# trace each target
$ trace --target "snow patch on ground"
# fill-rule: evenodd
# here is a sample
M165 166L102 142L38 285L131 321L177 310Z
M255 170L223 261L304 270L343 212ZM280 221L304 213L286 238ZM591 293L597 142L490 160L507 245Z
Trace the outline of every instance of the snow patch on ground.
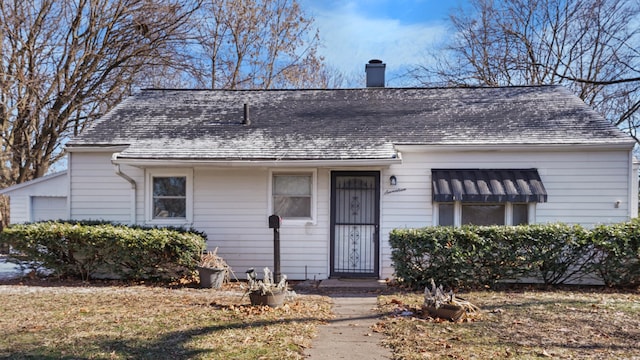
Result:
M9 279L17 277L22 276L22 273L20 269L17 265L13 263L7 262L7 259L4 257L0 257L0 279Z

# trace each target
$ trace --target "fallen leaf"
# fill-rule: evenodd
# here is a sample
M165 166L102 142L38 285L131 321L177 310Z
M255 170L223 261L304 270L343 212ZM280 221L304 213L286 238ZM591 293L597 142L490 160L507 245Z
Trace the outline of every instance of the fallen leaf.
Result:
M545 350L544 349L540 355L544 357L549 357L549 358L553 357L553 355L549 353Z
M377 323L371 326L372 331L377 333L381 333L383 332L385 327L385 323L383 322L377 322Z

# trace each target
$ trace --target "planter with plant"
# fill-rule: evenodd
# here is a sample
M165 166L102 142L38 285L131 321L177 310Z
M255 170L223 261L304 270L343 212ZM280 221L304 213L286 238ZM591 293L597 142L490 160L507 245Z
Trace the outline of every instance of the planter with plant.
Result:
M222 287L222 285L229 277L230 268L223 258L217 255L217 247L213 252L209 251L202 255L197 267L200 281L200 286L203 288L213 288L218 289Z
M479 314L480 310L477 306L461 298L455 296L452 290L447 294L443 289L442 285L436 287L435 281L431 278L431 290L429 287L425 287L425 298L423 306L423 311L433 318L438 318L453 321L457 321L464 317L471 317Z
M272 307L278 307L283 305L287 290L287 286L286 275L282 275L280 281L276 283L274 280L273 274L269 268L264 268L264 275L262 280L257 279L257 275L254 269L251 269L246 272L249 286L247 290L252 305L266 305Z

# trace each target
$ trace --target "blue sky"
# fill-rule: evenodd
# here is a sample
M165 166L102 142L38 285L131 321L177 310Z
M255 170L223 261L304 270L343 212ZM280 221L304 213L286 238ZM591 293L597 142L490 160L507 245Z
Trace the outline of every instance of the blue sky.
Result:
M447 21L450 10L464 3L465 0L444 1L440 0L298 0L307 14L313 17L320 32L322 46L319 51L325 58L328 65L338 69L349 77L364 77L364 65L371 59L382 59L387 65L387 74L386 78L388 86L398 86L407 85L405 81L397 77L412 65L424 63L429 60L430 55L450 32Z

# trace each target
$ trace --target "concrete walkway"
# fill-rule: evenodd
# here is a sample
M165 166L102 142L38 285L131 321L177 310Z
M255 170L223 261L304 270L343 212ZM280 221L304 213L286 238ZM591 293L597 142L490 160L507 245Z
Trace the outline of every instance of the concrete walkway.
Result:
M392 359L390 350L382 346L383 335L372 331L371 327L379 321L379 315L376 311L377 301L377 295L385 291L386 285L375 281L353 280L338 280L332 279L323 281L318 285L314 287L317 292L331 297L334 303L333 308L335 318L326 325L318 326L318 336L313 340L312 347L305 351L305 356L311 360L334 359L364 359L373 360Z

